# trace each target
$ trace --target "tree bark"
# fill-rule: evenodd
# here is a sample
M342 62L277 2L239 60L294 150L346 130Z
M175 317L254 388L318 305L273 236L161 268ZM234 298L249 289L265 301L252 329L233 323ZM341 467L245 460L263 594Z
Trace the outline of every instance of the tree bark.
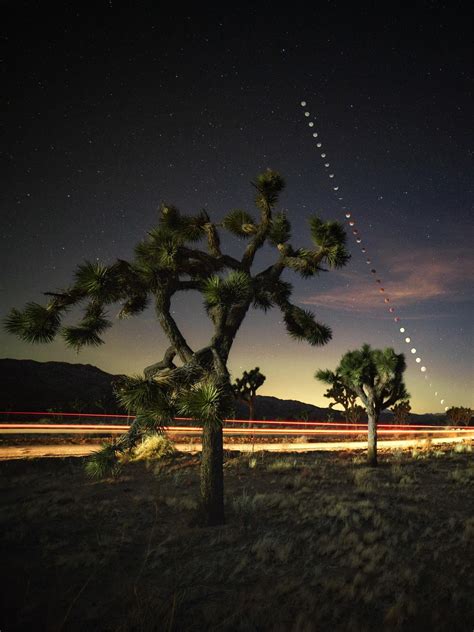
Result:
M254 400L252 396L248 401L249 411L249 421L253 421L254 419ZM249 424L249 427L253 427L253 424Z
M367 410L368 418L368 446L367 459L368 465L373 466L377 466L377 427L378 415L377 411L373 410Z
M253 429L255 424L251 423L254 419L254 399L255 398L251 397L248 401L249 411L249 429ZM250 437L252 442L252 453L254 450L255 435L253 431Z
M202 437L202 455L200 477L201 505L204 519L207 525L212 526L225 523L224 506L223 475L223 438L222 423L204 423Z

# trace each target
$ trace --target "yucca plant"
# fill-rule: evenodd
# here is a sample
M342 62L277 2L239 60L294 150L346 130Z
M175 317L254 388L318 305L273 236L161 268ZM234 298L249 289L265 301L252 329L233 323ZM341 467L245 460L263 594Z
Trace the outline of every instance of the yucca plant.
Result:
M262 386L266 379L266 376L261 373L259 367L255 367L249 371L244 371L241 377L236 379L232 386L235 398L248 406L249 412L249 421L253 420L255 415L255 411L256 391Z
M328 370L318 370L315 374L315 378L329 386L324 395L324 397L335 400L328 405L332 409L335 405L339 404L343 407L345 419L348 423L355 424L360 421L365 412L364 408L356 403L358 399L357 393L351 388L344 383L340 375L336 372Z
M49 292L46 307L30 302L23 311L14 309L5 320L5 328L27 342L51 342L58 334L77 351L85 345L100 345L111 322L106 313L107 307L119 303L119 318L137 316L153 304L159 324L171 343L162 360L144 369L144 375L123 380L117 389L120 400L130 412L138 415L129 432L119 443L119 450L132 449L147 428L167 424L178 410L198 420L203 426L203 447L201 477L201 499L205 520L212 524L224 522L222 421L233 398L227 366L229 355L237 333L251 307L266 310L276 307L281 310L289 335L316 346L325 344L331 339L331 329L317 322L312 313L291 303L292 285L281 277L286 270L292 270L304 278L316 276L324 267L339 268L350 259L345 244L346 238L342 225L314 217L309 221L313 248L296 248L291 243L291 224L287 213L274 211L285 182L277 172L268 170L258 176L253 184L255 191L256 218L245 210L233 210L220 223L212 222L205 210L193 215L184 215L174 206L161 204L157 223L137 246L132 261L118 260L110 265L86 262L77 267L72 284L61 292ZM201 349L193 349L173 317L172 300L178 292L200 292L214 329L210 343ZM224 254L221 244L221 231L246 241L240 258ZM258 271L254 263L257 253L267 244L275 255L270 265ZM79 323L65 326L61 323L69 308L83 304L84 314Z
M396 354L392 348L387 348L383 350L373 349L366 343L361 349L347 352L342 358L335 372L343 384L356 393L362 402L368 417L368 447L367 460L369 465L377 466L377 423L381 411L409 397L403 379L403 375L406 368L405 358L403 354ZM331 384L331 371L320 371L315 374L318 380Z
M92 479L102 479L108 477L116 477L120 473L121 467L121 463L119 459L120 450L115 443L103 443L100 449L94 452L91 457L87 460L85 467L86 474Z

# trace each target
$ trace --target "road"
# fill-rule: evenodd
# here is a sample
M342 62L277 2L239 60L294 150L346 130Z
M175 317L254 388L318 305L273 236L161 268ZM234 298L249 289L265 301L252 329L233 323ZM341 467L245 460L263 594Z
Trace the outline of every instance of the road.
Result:
M367 441L335 441L333 442L325 442L309 443L305 442L257 443L224 443L224 449L244 452L261 451L292 452L327 451L356 450L365 450L367 446ZM99 448L98 444L78 445L50 444L52 445L22 445L0 446L0 460L5 460L53 457L83 457L91 454ZM384 440L378 441L378 449L400 449L423 445L424 440L419 438ZM458 443L469 439L474 440L474 428L473 431L457 437L436 437L430 438L430 444L441 444ZM196 453L201 451L201 443L175 443L176 449L182 452Z

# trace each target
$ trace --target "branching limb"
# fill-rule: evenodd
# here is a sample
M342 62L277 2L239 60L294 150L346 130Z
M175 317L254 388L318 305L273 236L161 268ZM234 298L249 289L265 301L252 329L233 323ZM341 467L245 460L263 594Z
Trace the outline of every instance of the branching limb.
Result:
M184 257L200 262L205 266L205 270L202 272L216 272L225 268L229 268L237 270L241 270L243 268L242 263L233 257L226 255L219 254L217 257L198 249L182 246L180 248L180 252Z
M172 291L168 289L166 293L157 296L156 307L157 316L164 332L165 332L180 358L183 362L187 362L193 357L193 352L188 344L170 313L170 300L172 293Z
M156 363L145 368L143 372L146 379L150 380L159 372L164 369L173 369L177 367L173 362L173 360L176 355L176 351L175 347L171 346L166 350L163 360Z

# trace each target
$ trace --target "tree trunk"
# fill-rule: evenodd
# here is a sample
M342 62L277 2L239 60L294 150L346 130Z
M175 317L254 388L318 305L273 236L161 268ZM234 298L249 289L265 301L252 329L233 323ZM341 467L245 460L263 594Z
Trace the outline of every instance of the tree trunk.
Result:
M254 401L253 397L251 397L248 402L249 408L249 422L252 422L254 419ZM255 435L253 431L250 436L252 444L252 452L254 452L255 442ZM251 423L249 423L249 429L253 429L254 427L255 426Z
M249 421L255 420L254 419L254 402L253 398L250 398L248 402L249 410ZM253 427L253 425L249 423L249 427Z
M377 466L377 432L378 412L375 410L370 410L370 408L367 412L368 416L368 448L367 459L368 465L373 466Z
M212 423L210 424L204 424L202 438L202 454L200 478L201 504L203 513L203 517L207 525L211 526L225 523L224 508L223 469L223 432L221 423Z

